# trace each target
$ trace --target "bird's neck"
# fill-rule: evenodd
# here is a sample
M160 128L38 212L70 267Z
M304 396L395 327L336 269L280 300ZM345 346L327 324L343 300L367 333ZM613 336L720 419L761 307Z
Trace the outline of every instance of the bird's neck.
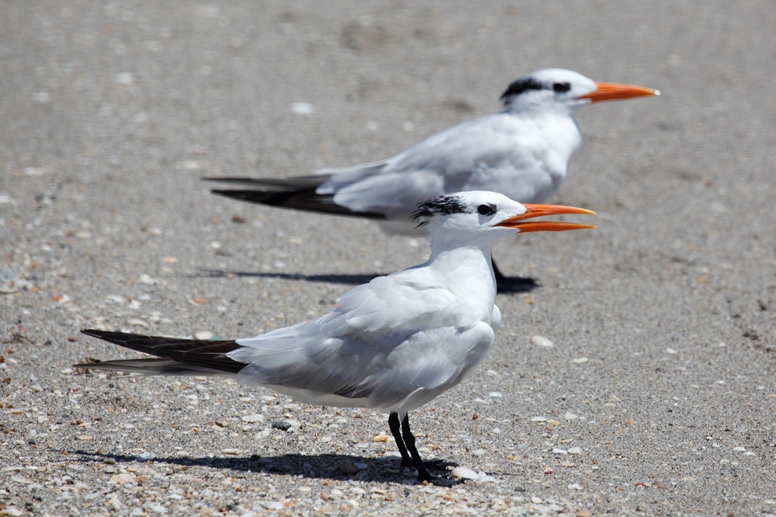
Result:
M510 113L514 118L519 129L519 135L531 135L530 139L521 137L520 144L523 150L541 163L545 171L549 173L552 180L552 186L545 190L540 197L532 202L546 202L556 192L567 173L568 163L581 144L581 135L578 124L574 116L574 106L560 106L553 110L534 110L528 109L523 111Z
M556 117L566 117L574 119L577 111L583 104L574 102L558 103L549 104L538 102L529 102L522 99L520 100L506 103L504 107L504 111L518 117L528 119L533 118Z
M491 246L485 246L474 244L457 247L448 247L432 241L431 255L427 263L428 269L434 274L444 278L448 289L456 294L467 297L482 297L485 304L492 304L495 299L496 287L494 274L491 259Z

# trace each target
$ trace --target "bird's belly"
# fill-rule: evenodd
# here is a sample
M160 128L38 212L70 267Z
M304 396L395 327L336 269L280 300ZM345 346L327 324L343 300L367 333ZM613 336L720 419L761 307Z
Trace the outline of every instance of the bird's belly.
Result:
M402 399L394 401L388 406L384 403L378 405L390 412L404 413L422 406L458 384L485 358L493 343L493 331L490 325L483 322L468 332L468 336L459 343L452 341L448 343L449 348L454 348L446 358L450 365L455 365L455 369L451 368L448 376L434 383L407 387L413 390Z

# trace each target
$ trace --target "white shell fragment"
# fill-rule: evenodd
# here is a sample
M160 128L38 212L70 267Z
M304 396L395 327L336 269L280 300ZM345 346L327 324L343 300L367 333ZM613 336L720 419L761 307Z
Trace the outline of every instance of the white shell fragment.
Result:
M530 343L534 345L543 347L550 348L554 347L554 343L550 340L542 336L537 335L530 338Z

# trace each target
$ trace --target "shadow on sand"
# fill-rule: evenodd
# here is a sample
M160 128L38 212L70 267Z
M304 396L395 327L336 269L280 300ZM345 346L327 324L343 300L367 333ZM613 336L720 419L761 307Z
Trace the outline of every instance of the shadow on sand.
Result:
M287 280L298 280L311 282L334 283L356 285L367 283L379 275L338 274L306 275L299 273L275 273L253 272L228 270L208 269L202 269L200 274L192 275L192 276L212 278L240 278L244 277L259 278L275 278Z
M200 273L191 276L213 278L238 278L242 277L263 278L277 278L287 280L294 280L352 285L358 285L367 283L376 277L382 275L335 274L307 275L299 273L274 273L211 269L202 269ZM513 277L515 278L504 278L498 285L498 294L512 294L529 292L542 286L532 278Z
M322 479L344 480L351 479L366 482L388 482L406 485L418 483L414 470L402 467L400 457L373 458L355 455L329 454L306 455L300 454L287 454L263 456L259 455L227 457L161 457L143 458L138 456L77 450L68 453L80 455L83 462L104 462L109 459L119 463L150 463L174 465L182 467L202 467L250 473L257 472ZM435 477L431 484L442 486L451 486L458 483L447 476L457 464L440 460L425 462L427 467ZM359 470L348 474L348 469Z

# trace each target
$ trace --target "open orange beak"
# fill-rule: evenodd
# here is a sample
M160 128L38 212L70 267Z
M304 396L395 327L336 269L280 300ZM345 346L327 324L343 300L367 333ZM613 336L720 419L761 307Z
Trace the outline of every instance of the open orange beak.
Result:
M528 219L550 215L571 214L577 214L596 215L595 212L580 208L557 205L529 204L525 204L527 211L524 213L505 220L495 226L499 226L518 229L522 233L544 231L563 231L587 229L595 228L596 226L574 223L551 221L538 221L524 222Z
M589 99L593 102L597 102L611 100L621 100L631 98L647 96L655 96L660 95L660 91L652 89L634 85L611 83L605 83L597 82L597 90L589 94L581 96L580 99Z

